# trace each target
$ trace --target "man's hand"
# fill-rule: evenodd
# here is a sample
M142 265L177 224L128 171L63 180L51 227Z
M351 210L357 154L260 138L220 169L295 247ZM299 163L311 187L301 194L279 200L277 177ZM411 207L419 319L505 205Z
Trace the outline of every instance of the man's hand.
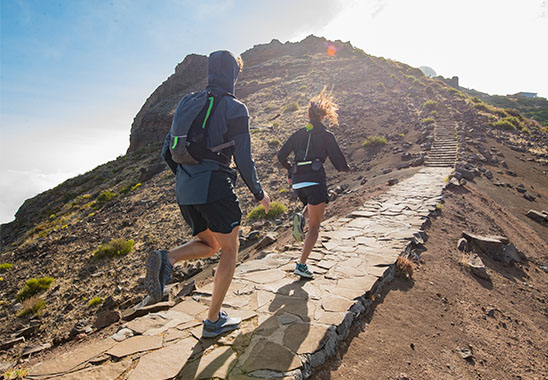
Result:
M268 213L270 205L270 198L267 192L263 190L264 196L260 203L265 209L265 213Z

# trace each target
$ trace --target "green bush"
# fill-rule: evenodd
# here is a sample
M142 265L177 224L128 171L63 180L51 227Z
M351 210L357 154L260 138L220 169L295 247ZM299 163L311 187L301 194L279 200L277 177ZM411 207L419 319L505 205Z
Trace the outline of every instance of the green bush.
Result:
M133 248L134 244L134 240L126 240L122 238L118 238L120 239L115 239L106 244L101 245L94 251L93 256L97 258L113 257L125 255L129 253Z
M448 91L450 95L451 94L460 98L466 98L467 96L461 91L454 88L450 88Z
M100 193L97 197L94 204L92 206L93 208L98 209L102 208L105 204L112 200L116 195L113 192L106 190Z
M530 135L531 135L531 131L526 127L524 125L521 129L522 132L527 134Z
M431 100L427 100L423 105L424 108L428 110L432 111L437 108L438 105L436 101Z
M424 124L426 124L426 125L435 123L435 119L431 117L429 117L422 120L423 125Z
M473 102L476 103L480 103L482 102L478 97L474 96L471 98L472 103Z
M502 119L492 123L492 125L493 127L504 130L514 130L516 129L515 125L507 120L503 119Z
M278 139L272 139L268 141L268 145L273 146L277 146L281 145L281 141Z
M523 120L523 118L519 110L511 108L507 108L503 110L510 116L513 116L521 120Z
M88 305L87 303L88 307L92 307L100 304L104 301L103 300L101 297L97 296L88 301Z
M432 110L430 114L431 114L432 117L437 117L438 113L436 110Z
M23 379L27 376L28 372L28 370L23 368L19 369L16 369L10 370L4 373L3 376L5 380L10 380Z
M387 144L387 140L385 137L377 136L369 136L362 142L362 146L366 147L371 146L380 146L385 145Z
M288 104L284 109L284 113L289 113L297 111L299 107L297 103L295 102Z
M18 300L23 300L28 299L48 289L55 278L49 277L44 277L42 278L32 278L26 281L26 282L22 289L17 293L16 298Z
M286 207L282 203L278 202L270 202L270 208L268 214L265 213L265 208L261 205L256 207L251 210L246 216L247 220L268 219L274 219L280 215L286 212Z
M13 264L9 263L4 263L0 264L0 273L1 273L10 269L13 267Z
M22 317L31 314L35 317L40 317L40 312L45 306L45 301L38 296L34 296L24 301L20 309L17 313L17 317Z

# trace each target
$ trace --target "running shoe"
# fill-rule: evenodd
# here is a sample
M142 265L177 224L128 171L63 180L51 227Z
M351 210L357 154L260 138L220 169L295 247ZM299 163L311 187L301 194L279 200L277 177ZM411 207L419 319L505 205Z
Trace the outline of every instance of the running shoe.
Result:
M296 270L295 268L294 274L301 276L302 278L311 279L313 278L313 276L312 272L308 269L307 264L302 265L304 264L297 263L296 266Z
M292 221L293 225L292 234L296 241L301 242L304 240L305 233L304 235L305 220L302 214L300 213L294 213Z
M150 302L153 303L159 302L163 297L164 287L169 280L172 267L167 257L168 251L155 250L148 253L146 267L145 288L150 298Z
M210 338L215 337L229 331L235 330L239 328L241 322L241 318L237 317L235 318L229 317L227 313L222 310L219 314L219 318L214 322L207 320L203 320L203 326L202 337L206 338Z

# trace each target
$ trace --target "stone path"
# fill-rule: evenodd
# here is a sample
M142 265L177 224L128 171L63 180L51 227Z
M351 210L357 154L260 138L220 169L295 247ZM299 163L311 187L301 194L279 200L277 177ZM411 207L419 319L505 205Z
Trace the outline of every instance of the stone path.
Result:
M201 339L201 320L205 318L212 288L211 283L202 287L167 310L147 314L125 324L126 332L93 344L86 345L50 361L41 363L30 370L29 378L161 380L166 379L206 379L215 378L237 380L264 378L302 379L310 375L313 368L321 364L333 353L340 341L346 337L353 320L372 306L371 296L393 277L395 260L414 243L423 242L422 230L430 214L442 200L442 190L451 168L437 167L423 169L412 177L392 187L387 193L368 201L346 217L325 221L319 242L310 256L309 264L316 277L310 281L299 280L292 272L300 253L297 246L284 252L266 252L262 259L246 262L238 266L224 305L230 315L243 317L242 329L216 339Z
M425 161L425 166L430 167L454 167L456 161L458 149L457 132L457 123L451 118L442 118L436 122L434 133L434 141L431 149Z

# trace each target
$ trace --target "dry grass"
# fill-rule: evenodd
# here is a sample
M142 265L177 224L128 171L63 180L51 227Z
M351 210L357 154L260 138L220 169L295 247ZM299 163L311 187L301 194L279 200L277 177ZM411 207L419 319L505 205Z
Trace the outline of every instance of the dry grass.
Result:
M396 261L395 265L396 271L396 276L403 279L411 279L413 276L413 269L414 267L412 261L405 257L400 256Z

